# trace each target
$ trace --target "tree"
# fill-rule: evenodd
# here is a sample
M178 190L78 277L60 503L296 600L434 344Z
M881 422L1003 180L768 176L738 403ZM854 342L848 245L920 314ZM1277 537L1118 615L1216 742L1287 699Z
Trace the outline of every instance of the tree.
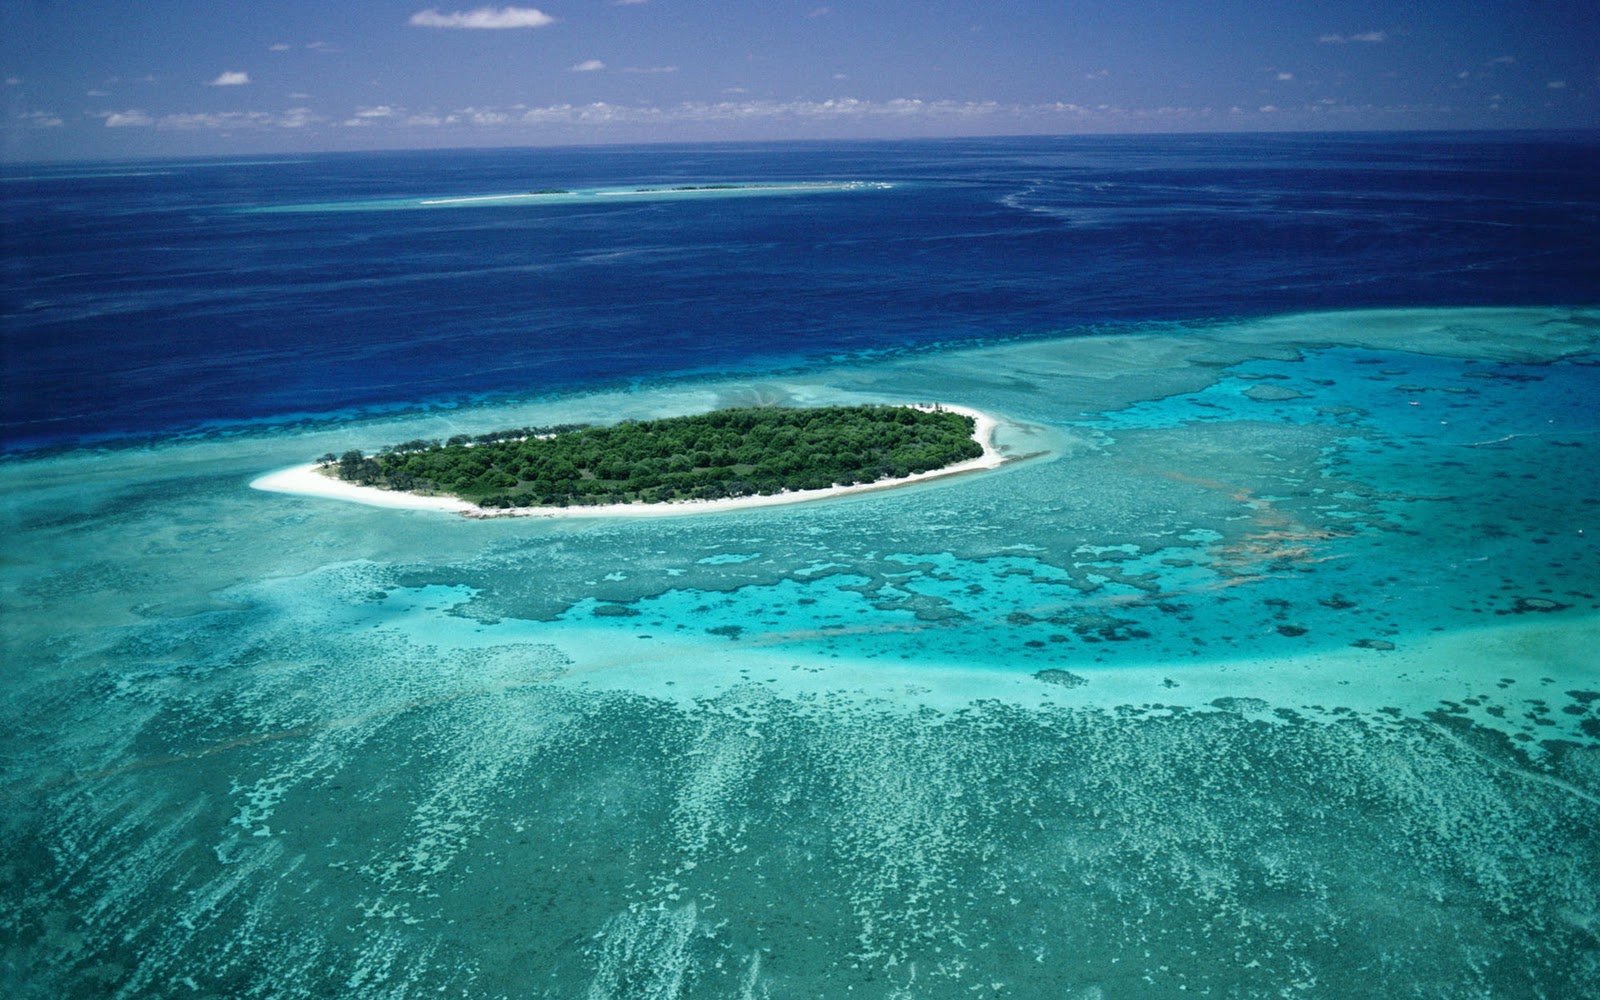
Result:
M359 450L348 450L338 459L338 477L345 480L355 480L364 459L363 453Z
M480 435L467 441L461 434L445 442L415 440L387 449L372 459L352 451L336 461L340 476L389 488L434 489L485 504L657 502L687 496L710 498L859 483L934 469L981 454L983 448L972 438L973 420L960 414L888 405L794 409L767 407L723 410L697 416L622 423L612 427L523 428Z

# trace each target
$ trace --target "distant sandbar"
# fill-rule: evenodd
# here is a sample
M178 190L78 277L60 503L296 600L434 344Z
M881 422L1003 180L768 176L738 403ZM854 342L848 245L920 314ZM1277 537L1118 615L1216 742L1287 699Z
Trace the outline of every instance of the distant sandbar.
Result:
M719 183L666 186L555 189L431 197L360 199L338 202L254 206L243 210L252 213L360 212L572 204L614 199L657 200L684 200L752 197L793 194L883 191L892 189L895 185L879 181L820 181L783 184L723 184Z

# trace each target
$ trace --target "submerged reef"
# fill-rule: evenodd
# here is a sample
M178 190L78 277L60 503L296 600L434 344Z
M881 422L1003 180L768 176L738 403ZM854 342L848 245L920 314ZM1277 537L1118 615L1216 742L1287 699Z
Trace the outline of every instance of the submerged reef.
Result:
M1593 518L1600 500L1594 325L1566 310L1321 316L909 355L763 378L725 378L426 414L0 463L9 544L0 575L7 606L0 930L8 995L26 998L175 995L588 997L1285 995L1586 996L1600 992L1600 708L1592 656L1600 635ZM482 523L246 489L253 476L326 448L757 405L825 405L935 394L1006 415L999 444L1037 459L910 489L692 518L505 519Z

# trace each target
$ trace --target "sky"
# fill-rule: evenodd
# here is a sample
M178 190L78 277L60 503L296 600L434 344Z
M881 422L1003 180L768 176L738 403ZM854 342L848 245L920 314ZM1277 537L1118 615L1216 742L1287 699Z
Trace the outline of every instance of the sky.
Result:
M1600 128L1600 9L1593 0L1317 0L906 0L556 0L492 5L368 0L0 0L0 160L85 159L477 146L1140 132Z

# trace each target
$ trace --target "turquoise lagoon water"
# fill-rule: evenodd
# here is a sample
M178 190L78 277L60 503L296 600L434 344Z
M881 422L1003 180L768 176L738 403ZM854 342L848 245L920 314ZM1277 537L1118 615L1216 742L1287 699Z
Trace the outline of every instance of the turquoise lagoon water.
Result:
M3 965L8 996L749 997L1585 996L1600 990L1600 559L1600 313L1565 308L1327 313L907 355L761 377L710 379L8 462L0 467L5 516ZM999 442L1015 460L997 471L832 501L666 519L470 519L253 491L252 478L331 450L515 424L680 413L736 402L928 401L972 404L1002 418Z

